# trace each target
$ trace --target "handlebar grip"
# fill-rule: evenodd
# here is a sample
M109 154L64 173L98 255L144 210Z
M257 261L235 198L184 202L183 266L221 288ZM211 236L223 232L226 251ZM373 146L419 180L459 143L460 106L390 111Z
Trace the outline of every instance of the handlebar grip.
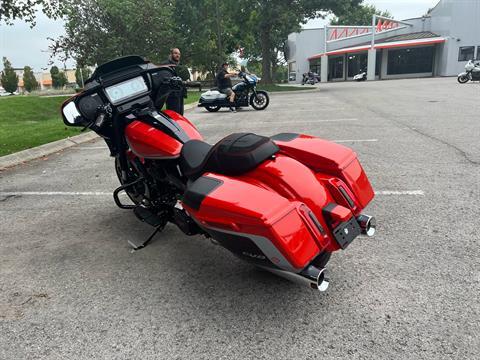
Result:
M97 117L94 124L99 130L103 125L104 123L106 118L106 114L102 112L97 116Z

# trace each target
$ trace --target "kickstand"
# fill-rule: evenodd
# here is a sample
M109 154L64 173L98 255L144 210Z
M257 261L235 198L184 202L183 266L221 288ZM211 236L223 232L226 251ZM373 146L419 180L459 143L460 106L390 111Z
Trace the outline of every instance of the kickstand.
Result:
M157 226L150 236L143 242L141 244L137 245L132 242L133 241L128 240L128 243L132 246L133 250L133 251L137 251L147 246L157 233L161 231L164 227L164 225L162 224L158 226Z

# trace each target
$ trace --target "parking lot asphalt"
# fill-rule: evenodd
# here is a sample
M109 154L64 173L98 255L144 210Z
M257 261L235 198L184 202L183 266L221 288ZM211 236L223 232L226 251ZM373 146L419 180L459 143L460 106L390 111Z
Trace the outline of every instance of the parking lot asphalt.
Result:
M0 173L0 359L476 359L480 358L480 249L479 245L480 205L480 84L459 85L453 77L357 83L321 84L317 92L272 94L270 108L261 112L245 109L233 114L226 111L211 114L200 108L186 113L211 143L232 132L246 131L269 135L281 132L304 132L354 147L378 195L365 212L377 216L378 232L374 239L359 238L345 251L335 253L330 262L331 284L326 293L317 293L252 267L200 236L188 237L170 224L146 249L132 253L126 241L144 239L152 230L128 212L117 208L109 194L117 185L112 162L101 140L75 147Z

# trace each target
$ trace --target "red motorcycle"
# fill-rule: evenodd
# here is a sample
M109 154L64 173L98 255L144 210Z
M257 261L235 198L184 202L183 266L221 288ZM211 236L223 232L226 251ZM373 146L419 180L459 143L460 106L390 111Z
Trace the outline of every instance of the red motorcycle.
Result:
M361 213L374 196L371 185L354 152L349 148L311 136L291 133L282 133L269 138L251 133L236 133L227 136L213 146L203 141L200 133L190 121L173 111L160 111L169 93L181 89L184 84L168 67L156 66L136 55L115 60L98 67L86 84L83 91L65 102L61 108L65 125L88 127L103 137L115 159L115 168L121 184L113 193L115 203L122 209L132 209L137 217L155 228L151 236L141 243L130 243L136 249L144 248L157 232L163 229L167 222L175 223L186 235L201 234L227 249L240 258L282 276L322 291L326 290L329 282L325 268L332 252L346 248L360 233L371 237L375 232L375 218ZM119 195L125 191L132 203L123 203Z

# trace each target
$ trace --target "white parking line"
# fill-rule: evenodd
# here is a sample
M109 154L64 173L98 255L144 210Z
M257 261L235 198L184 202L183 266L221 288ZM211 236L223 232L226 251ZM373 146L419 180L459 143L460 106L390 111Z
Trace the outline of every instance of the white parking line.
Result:
M72 192L50 191L28 191L24 192L0 192L0 197L21 196L112 196L112 192ZM375 191L375 194L381 196L424 196L425 192L422 190L407 190L403 191L387 190L383 190L379 191Z
M359 142L377 142L380 140L376 139L352 139L350 140L330 140L333 142L338 143L342 143Z
M72 192L50 191L27 191L25 192L0 192L0 196L111 196L113 192Z
M354 122L360 120L357 118L341 118L337 119L332 119L312 120L308 120L270 121L253 122L247 121L241 123L237 122L224 122L206 123L198 121L194 123L200 128L204 127L215 126L215 127L222 126L226 126L230 125L235 126L239 125L246 126L253 126L251 125L260 126L266 126L287 125L310 124L324 123L335 122Z
M379 195L392 196L390 195L397 196L401 195L416 196L424 196L425 194L426 193L422 190L411 190L407 191L375 191L376 196L377 195Z

